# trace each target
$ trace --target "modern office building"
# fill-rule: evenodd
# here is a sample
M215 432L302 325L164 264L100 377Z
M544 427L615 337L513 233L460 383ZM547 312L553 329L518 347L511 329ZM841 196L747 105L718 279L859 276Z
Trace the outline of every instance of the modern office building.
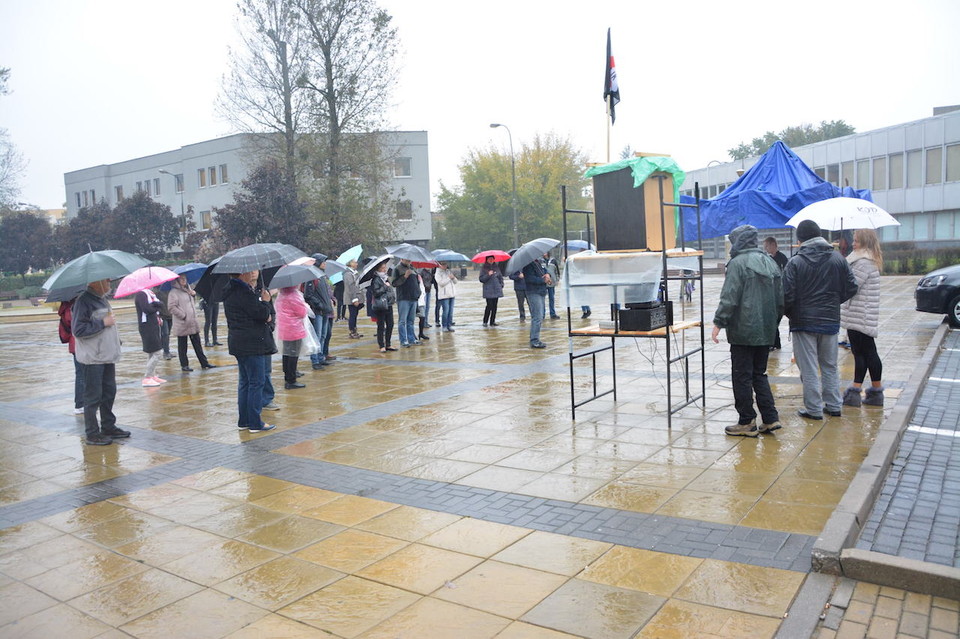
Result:
M960 105L935 109L932 117L798 147L791 149L822 178L839 187L849 186L858 189L870 189L874 202L897 218L901 225L878 229L882 242L911 241L924 248L960 246ZM711 163L706 167L688 172L681 193L693 196L693 184L699 183L703 199L715 197L738 178L738 171L749 169L759 158L749 158L743 161Z
M64 174L68 219L76 216L80 209L104 199L113 208L121 199L142 190L157 201L169 206L176 216L193 208L194 222L198 230L209 230L216 221L212 210L233 202L234 194L251 169L253 137L248 134L237 134L188 145L176 149L140 158L82 169ZM400 224L402 237L396 239L424 245L432 238L427 131L400 131L385 133L390 153L394 158L393 190L397 199L396 214Z

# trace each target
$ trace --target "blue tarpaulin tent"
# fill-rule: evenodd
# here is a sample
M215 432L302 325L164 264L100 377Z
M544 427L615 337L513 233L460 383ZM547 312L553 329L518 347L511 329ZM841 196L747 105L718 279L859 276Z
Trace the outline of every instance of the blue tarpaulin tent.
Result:
M781 141L777 141L746 173L715 198L701 201L701 234L703 238L719 237L727 234L739 225L750 224L760 229L782 228L788 219L807 205L829 198L845 195L854 189L846 187L842 190L821 178ZM696 217L689 208L682 211L685 241L695 241L697 236ZM869 190L861 190L851 196L871 200ZM680 202L693 203L695 198L683 195Z

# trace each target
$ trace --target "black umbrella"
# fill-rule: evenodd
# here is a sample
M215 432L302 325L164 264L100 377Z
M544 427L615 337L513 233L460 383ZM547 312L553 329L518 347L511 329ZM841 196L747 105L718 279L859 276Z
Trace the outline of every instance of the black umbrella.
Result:
M229 280L229 275L225 273L217 274L213 272L216 266L221 258L215 258L209 265L194 286L194 290L208 303L212 304L221 301L223 289Z
M369 260L360 273L358 280L358 284L362 283L372 278L381 264L393 258L388 254L379 257L375 257Z
M242 247L229 252L220 258L213 270L215 274L245 273L270 267L280 267L307 256L304 252L290 245L278 243L259 243Z

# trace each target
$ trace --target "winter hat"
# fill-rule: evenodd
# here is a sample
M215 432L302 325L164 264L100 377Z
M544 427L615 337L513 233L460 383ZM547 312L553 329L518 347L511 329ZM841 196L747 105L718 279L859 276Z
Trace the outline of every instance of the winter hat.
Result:
M811 220L803 220L797 227L797 238L800 243L802 243L810 239L821 236L821 230L818 224Z

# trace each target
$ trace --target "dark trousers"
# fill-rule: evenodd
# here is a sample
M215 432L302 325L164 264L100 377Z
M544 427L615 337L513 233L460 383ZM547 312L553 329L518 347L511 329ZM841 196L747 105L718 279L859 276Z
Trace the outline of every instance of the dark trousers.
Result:
M855 362L854 383L862 384L868 371L872 381L877 382L882 381L882 362L876 348L875 338L855 330L848 330L848 339Z
M83 366L84 378L84 412L85 434L88 439L97 438L115 429L116 417L112 411L116 393L115 364L87 364ZM100 416L99 424L97 416L98 411Z
M262 355L236 356L238 364L238 426L242 428L258 428L261 424L261 410L263 405L264 381L268 374L265 370L269 360Z
M204 343L211 344L217 341L217 328L219 312L219 302L215 303L206 302L204 309Z
M181 367L187 367L189 363L187 355L187 341L188 337L201 366L204 367L208 365L208 361L204 353L200 340L199 333L194 333L189 336L178 336L178 354Z
M515 289L515 293L517 300L518 305L519 315L521 319L525 319L526 315L525 312L524 303L526 300L526 290L521 290Z
M732 372L732 382L735 406L739 416L739 424L751 424L758 416L754 408L754 393L756 396L756 403L764 424L770 424L777 422L779 418L766 373L769 353L769 346L730 345Z
M499 298L486 298L486 306L484 311L483 320L484 325L495 322Z
M391 306L384 311L375 311L373 315L377 323L377 340L380 348L390 347L394 324L393 307Z
M172 321L170 318L162 318L161 333L162 348L165 356L170 355L170 336Z
M356 333L357 331L357 322L359 311L362 306L351 304L347 306L349 314L348 319L348 328L351 334Z
M298 357L294 356L282 355L282 367L285 383L295 383L297 380L297 371Z
M73 358L75 369L75 387L74 392L75 408L83 408L85 400L84 396L85 382L85 378L84 365L78 362L74 353Z

